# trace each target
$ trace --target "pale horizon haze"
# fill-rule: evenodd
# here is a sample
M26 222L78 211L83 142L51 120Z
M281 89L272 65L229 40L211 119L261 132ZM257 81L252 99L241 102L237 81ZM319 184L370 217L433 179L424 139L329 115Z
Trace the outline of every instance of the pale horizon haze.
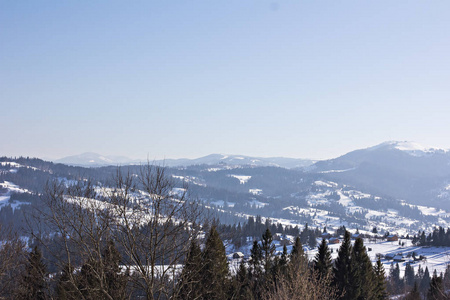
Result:
M0 156L28 156L54 159L86 152L127 156L134 159L194 158L216 153L266 157L275 156L318 159L333 158L353 150L372 146L389 140L412 141L433 147L450 149L450 1L326 1L114 1L26 1L4 0L0 2Z

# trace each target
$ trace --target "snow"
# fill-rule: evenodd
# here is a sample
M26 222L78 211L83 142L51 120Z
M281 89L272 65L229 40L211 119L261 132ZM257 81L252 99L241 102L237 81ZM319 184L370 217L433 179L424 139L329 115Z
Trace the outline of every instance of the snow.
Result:
M383 147L387 147L392 149L396 149L417 157L438 153L445 153L450 150L444 149L434 148L422 145L418 143L410 141L389 141L373 147L367 149L372 150L378 149Z
M340 196L340 200L337 202L340 204L347 207L349 206L353 206L354 204L352 200L347 196L342 193L342 191L338 191L338 195Z
M336 170L330 170L318 172L319 173L325 174L330 173L340 173L354 170L357 168L348 168L350 169Z
M25 205L31 204L27 202L22 202L15 200L11 202L10 201L10 197L12 193L28 193L29 191L25 189L23 189L16 185L10 182L6 181L2 182L4 183L0 183L0 188L8 189L7 190L7 192L2 195L0 195L0 207L10 205L14 211L18 206Z
M395 149L397 149L401 151L408 151L406 152L413 151L419 151L426 152L433 148L427 147L426 147L415 142L407 141L399 141L401 142L396 142L393 144Z
M249 201L248 203L253 206L256 206L258 208L264 207L264 206L268 205L268 203L264 203L257 200L251 200L253 201Z
M232 177L233 177L239 180L240 182L240 184L244 184L248 182L249 179L251 179L251 176L241 175L234 175L232 174L227 176Z
M315 181L314 184L318 186L332 187L337 187L337 183L326 181L328 182L322 181L318 180L320 181Z
M10 193L28 193L30 192L26 189L23 189L11 182L5 181L2 183L0 183L0 188L4 188L8 189Z
M183 188L173 188L171 192L171 195L175 196L175 195L179 197L183 197L186 194L187 190Z
M210 204L220 207L225 207L225 201L221 200L217 200L217 201L210 202ZM227 206L230 207L234 207L235 205L235 203L233 202L226 202Z
M439 209L432 207L421 206L417 206L417 207L422 213L422 214L426 215L439 216L447 216L448 213L445 211L441 209Z
M249 189L249 193L255 195L260 195L262 194L262 190L260 189Z
M192 176L186 176L172 175L174 174L170 175L174 178L187 183L192 183L199 186L206 186L206 185L203 180L200 179L196 177Z
M9 165L11 167L13 167L8 171L15 174L18 170L18 168L26 168L34 170L38 170L37 168L29 166L25 166L15 162L0 162L0 166L4 166Z
M2 206L8 202L10 198L10 196L0 196L0 206Z

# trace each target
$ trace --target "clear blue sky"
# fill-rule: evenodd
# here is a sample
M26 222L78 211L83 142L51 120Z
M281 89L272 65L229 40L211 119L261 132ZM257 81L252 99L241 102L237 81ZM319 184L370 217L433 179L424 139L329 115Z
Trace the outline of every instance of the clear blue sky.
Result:
M369 147L387 140L412 140L426 145L450 148L450 1L397 0L381 1L265 1L259 0L193 1L10 1L0 0L0 76L1 132L0 155L23 155L57 158L89 151L110 155L123 155L135 158L161 158L198 157L212 153L319 158L335 157L357 148Z

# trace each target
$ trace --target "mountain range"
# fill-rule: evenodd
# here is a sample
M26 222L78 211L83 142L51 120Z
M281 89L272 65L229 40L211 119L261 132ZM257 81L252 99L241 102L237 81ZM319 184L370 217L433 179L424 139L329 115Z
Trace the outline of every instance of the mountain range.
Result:
M263 167L267 166L301 170L313 174L318 174L325 179L341 184L350 185L371 193L399 199L407 199L412 203L418 204L429 203L450 208L450 150L426 147L413 142L403 141L390 141L368 148L355 150L339 157L332 159L317 161L306 159L276 157L266 158L235 155L214 154L194 159L171 159L152 161L152 163L169 167L183 167L200 165L238 167ZM66 157L53 162L62 163L69 165L95 167L114 165L140 164L146 161L134 160L123 157L116 157L104 156L93 153L86 153L79 155Z
M187 183L189 187L189 193L209 207L223 207L216 212L223 222L244 221L247 215L259 215L291 224L308 224L321 227L326 226L336 227L342 225L366 229L383 224L385 230L409 232L425 227L431 228L437 224L450 225L450 151L426 147L410 142L386 142L369 148L356 150L333 159L317 161L283 158L262 158L233 155L212 154L198 159L169 159L154 163L167 165L167 174L176 181L175 193L182 191ZM109 157L88 153L66 158L51 163L38 159L0 157L0 208L4 210L10 205L9 219L14 220L14 208L24 207L25 203L40 203L39 196L28 200L27 191L35 195L41 194L47 182L51 180L74 182L83 178L90 178L102 186L108 185L119 164L131 174L139 174L140 164L123 157ZM85 165L87 168L73 165Z
M302 168L312 165L315 161L308 159L303 159L279 157L270 157L266 158L237 155L212 154L203 157L192 159L185 158L175 159L170 159L150 161L150 163L171 167L197 165L214 165L219 164L236 165L259 166L273 166L287 168ZM53 161L56 163L60 163L68 165L77 166L92 167L126 165L147 163L147 160L135 160L122 156L105 156L95 153L90 152L66 157L59 159Z

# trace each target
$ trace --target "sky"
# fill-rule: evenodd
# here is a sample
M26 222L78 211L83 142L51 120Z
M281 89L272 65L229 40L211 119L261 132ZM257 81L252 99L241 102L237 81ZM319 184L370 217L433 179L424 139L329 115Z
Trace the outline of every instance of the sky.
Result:
M237 154L262 157L277 156L320 159L336 157L352 150L371 146L390 140L408 140L435 147L450 148L450 1L395 0L357 1L299 1L230 0L222 1L55 1L32 1L0 0L0 155L57 158L87 152L96 152L105 155L123 155L132 158L194 158L214 153Z

